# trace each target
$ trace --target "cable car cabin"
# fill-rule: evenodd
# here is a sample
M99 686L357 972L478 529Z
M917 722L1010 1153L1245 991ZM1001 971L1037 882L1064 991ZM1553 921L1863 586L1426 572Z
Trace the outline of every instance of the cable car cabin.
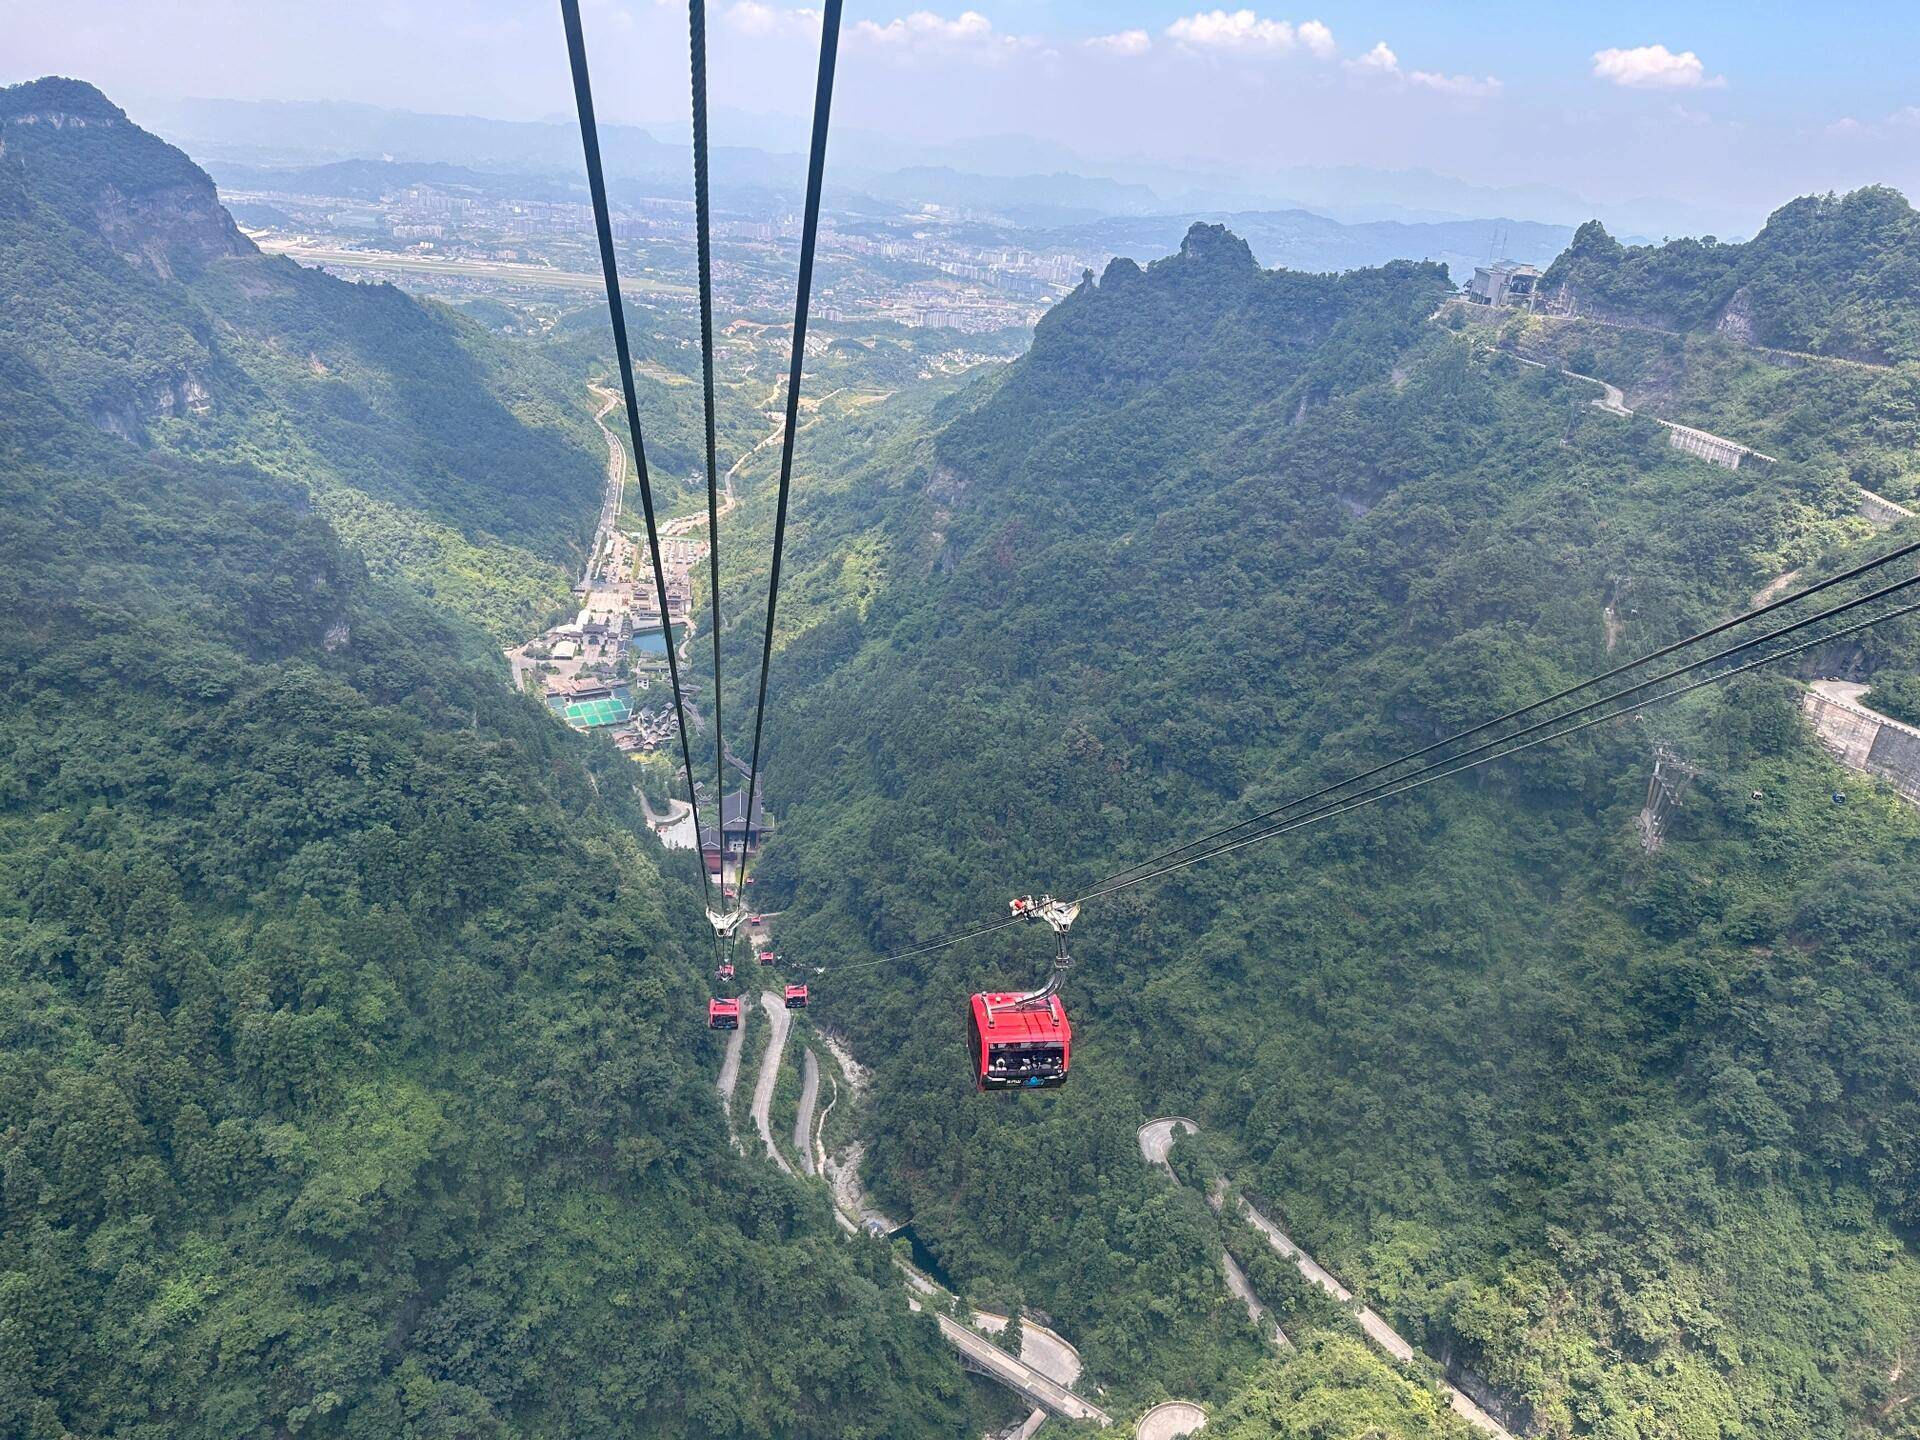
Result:
M764 966L771 965L775 962L776 957L775 952L770 949L761 949L757 954L758 963Z
M1023 1000L1015 994L987 993L972 996L969 1028L970 1056L979 1089L1022 1089L1055 1088L1065 1083L1070 1065L1071 1025L1057 995Z
M738 1028L740 1015L740 1001L736 998L715 998L710 1000L709 1015L709 1029L720 1030L734 1030Z
M723 961L718 965L716 973L720 980L731 980L735 975L734 964L730 961Z
M790 984L785 987L785 1005L789 1010L806 1008L808 1004L808 987L804 984Z

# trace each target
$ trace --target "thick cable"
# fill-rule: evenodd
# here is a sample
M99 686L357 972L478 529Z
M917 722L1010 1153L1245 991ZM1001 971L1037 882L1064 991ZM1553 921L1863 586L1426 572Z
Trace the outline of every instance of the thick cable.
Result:
M722 808L722 827L716 838L720 847L723 883L725 866L724 799L726 790L722 682L721 610L716 420L714 368L706 38L704 0L689 0L690 72L694 179L708 525L711 647L713 678L713 717L716 795ZM726 952L716 931L716 951ZM696 830L696 849L701 839Z
M799 264L768 597L745 809L741 817L743 835L738 892L744 905L762 739L788 513L811 288L814 266L829 120L843 0L825 0ZM723 799L722 832L723 875L725 847Z
M700 822L684 703L656 523L656 515L639 413L623 304L621 298L608 203L578 0L560 0L603 274L644 515L646 532L661 620L677 722L704 899L711 909L711 883L699 848Z
M1102 885L1139 869L1148 868L1279 814L1428 755L1446 747L1549 706L1640 667L1852 579L1920 550L1918 540L1801 590L1717 624L1612 669L1364 771L1212 831L1104 876ZM1641 683L1658 684L1661 676Z
M1513 746L1510 742L1667 679L1799 629L1810 621L1798 622L1638 685L1624 688L1601 700L1403 776L1381 782L1363 794L1346 796L1305 815L1294 816L1256 834L1226 841L1200 854L1118 882L1103 881L1070 903L1084 904L1270 838L1334 818L1523 751L1807 651L1920 610L1918 601L1661 693L1631 701L1611 711ZM830 967L830 973L888 964L930 953L1021 923L1022 917L1011 917L954 932L881 957ZM1812 621L1829 618L1869 601L1920 583L1918 575L1814 616Z
M1392 779L1379 780L1365 790L1326 801L1304 814L1310 818L1349 801L1460 760L1475 756L1637 694L1646 689L1853 610L1920 583L1920 575L1915 575L1686 663L1614 691L1598 699L1468 749ZM1097 884L1105 886L1140 866L1113 873ZM1315 793L1320 796L1356 782L1351 778ZM1258 819L1272 818L1293 807L1289 804L1276 807ZM1386 767L1375 767L1373 774Z
M1870 627L1920 611L1918 601L1720 672L1685 684L1562 729L1463 763L1420 773L1333 808L1290 819L1257 834L1224 843L1202 853L1144 874L1087 892L1072 903L1083 904L1320 821L1335 818L1440 780L1610 721L1775 662L1827 644Z

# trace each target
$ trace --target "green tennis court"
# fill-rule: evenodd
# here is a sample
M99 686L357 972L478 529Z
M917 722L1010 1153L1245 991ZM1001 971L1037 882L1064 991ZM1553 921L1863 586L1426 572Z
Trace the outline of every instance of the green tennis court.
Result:
M623 700L616 698L602 698L571 703L565 706L564 714L569 723L588 728L620 724L630 720L632 712L630 706Z

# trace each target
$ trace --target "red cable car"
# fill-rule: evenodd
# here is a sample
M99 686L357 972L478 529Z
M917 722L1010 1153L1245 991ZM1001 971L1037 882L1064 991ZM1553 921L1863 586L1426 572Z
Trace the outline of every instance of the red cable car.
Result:
M724 960L718 965L716 973L718 978L722 980L731 980L734 976L735 972L733 963L729 960Z
M720 1030L734 1030L738 1028L740 1016L740 1001L736 998L715 998L710 1000L709 1015L709 1029Z
M804 984L790 984L785 987L785 1007L791 1010L807 1008L808 1003L808 987Z
M972 996L969 1032L970 1053L979 1089L1025 1089L1054 1088L1064 1084L1070 1067L1071 1025L1057 994L1025 996L1009 993L980 993Z
M763 949L757 952L757 958L759 963L764 966L774 964L776 957L775 952L770 949Z
M1065 1083L1070 1069L1071 1025L1057 993L1069 964L1066 936L1080 909L1078 902L1059 901L1045 894L1038 899L1022 896L1010 902L1012 917L1044 921L1056 934L1056 955L1052 973L1042 988L1024 993L989 992L971 996L969 1027L969 1058L980 1090L1057 1088Z

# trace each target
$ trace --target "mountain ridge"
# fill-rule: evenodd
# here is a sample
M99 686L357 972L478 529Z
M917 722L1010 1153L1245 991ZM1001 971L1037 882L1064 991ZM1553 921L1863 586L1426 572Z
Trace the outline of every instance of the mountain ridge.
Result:
M1910 1071L1920 1007L1913 896L1920 888L1920 822L1891 795L1840 771L1803 728L1791 679L1762 673L1234 855L1089 906L1074 927L1074 1082L1041 1104L985 1109L963 1103L949 1015L953 995L1017 985L1043 958L1023 933L913 958L877 982L859 965L1005 910L1003 887L1075 895L1218 820L1273 807L1727 617L1783 571L1815 579L1879 551L1847 477L1844 444L1733 472L1685 456L1653 421L1596 410L1590 384L1523 366L1432 319L1447 286L1437 267L1401 264L1334 277L1259 271L1239 239L1203 227L1153 265L1116 261L1042 319L1028 356L864 451L817 449L808 535L788 553L803 610L774 669L784 828L760 870L797 949L858 958L816 988L877 1065L873 1188L963 1288L1052 1314L1095 1373L1216 1399L1249 1437L1305 1388L1345 1414L1363 1406L1360 1378L1243 1369L1231 1313L1199 1335L1141 1298L1190 1286L1200 1213L1150 1243L1133 1222L1155 1199L1128 1179L1133 1123L1190 1114L1209 1134L1190 1164L1247 1191L1419 1347L1477 1375L1519 1431L1656 1436L1673 1416L1714 1437L1870 1433L1920 1329ZM1634 829L1658 744L1702 772L1652 854ZM1844 387L1883 376L1804 369L1800 427L1845 421ZM1317 1335L1327 1320L1271 1273L1266 1299L1290 1334ZM1910 668L1920 651L1911 620L1872 634L1873 665ZM836 554L868 553L859 595L834 604ZM1100 1180L1063 1198L1044 1179L1063 1170Z

